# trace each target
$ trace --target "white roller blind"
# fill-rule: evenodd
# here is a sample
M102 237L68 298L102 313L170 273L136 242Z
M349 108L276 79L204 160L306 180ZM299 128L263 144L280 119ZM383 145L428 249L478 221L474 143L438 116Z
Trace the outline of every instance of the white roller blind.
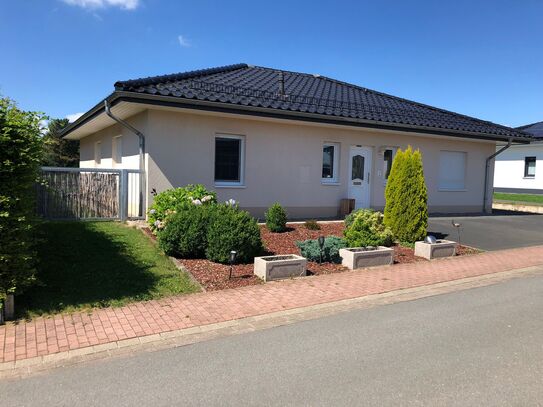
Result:
M466 152L448 151L440 151L440 158L439 183L439 189L450 190L461 190L465 189L466 163Z

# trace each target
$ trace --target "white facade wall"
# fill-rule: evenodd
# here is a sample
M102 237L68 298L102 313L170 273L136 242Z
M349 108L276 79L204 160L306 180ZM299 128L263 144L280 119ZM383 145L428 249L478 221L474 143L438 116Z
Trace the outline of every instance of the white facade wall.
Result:
M500 154L496 157L494 179L494 186L498 191L523 192L531 193L536 192L543 193L543 143L538 144L522 145L514 145ZM525 172L525 157L533 157L536 156L536 164L535 177L532 178L524 176Z

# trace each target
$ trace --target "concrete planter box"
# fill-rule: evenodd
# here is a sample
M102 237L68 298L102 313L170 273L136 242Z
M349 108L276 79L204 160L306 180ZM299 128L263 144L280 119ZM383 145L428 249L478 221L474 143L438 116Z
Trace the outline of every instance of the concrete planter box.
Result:
M394 249L382 246L379 246L374 248L367 247L367 248L362 247L358 248L348 248L340 249L339 254L342 259L342 265L350 269L364 268L368 267L385 265L389 265L393 264L393 259Z
M265 281L297 277L306 275L307 258L296 255L290 254L288 255L279 255L271 256L255 257L254 262L254 274Z
M423 242L425 241L419 241L415 243L415 256L422 257L430 260L431 259L455 256L457 243L453 241L445 240L437 240L434 244Z

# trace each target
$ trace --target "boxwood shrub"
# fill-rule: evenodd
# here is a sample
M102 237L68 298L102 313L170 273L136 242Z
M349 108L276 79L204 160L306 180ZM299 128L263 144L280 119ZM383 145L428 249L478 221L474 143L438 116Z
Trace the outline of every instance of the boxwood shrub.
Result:
M163 228L157 231L157 235L159 246L166 254L177 257L188 258L200 258L204 257L207 245L207 237L208 225L216 206L214 205L190 205L181 209L176 213L169 216Z
M330 236L325 238L322 256L322 261L326 262L341 263L341 258L339 255L339 249L347 247L345 240L335 236ZM307 240L296 242L296 244L300 249L301 255L311 261L318 262L320 261L320 247L317 240Z
M283 207L279 203L275 203L265 212L266 225L271 232L275 232L277 233L286 231L287 214Z
M237 206L220 204L216 208L208 226L206 256L209 260L225 264L229 262L230 251L234 250L237 251L237 262L244 263L253 261L254 257L259 255L264 251L259 228L257 222L248 212L240 210Z

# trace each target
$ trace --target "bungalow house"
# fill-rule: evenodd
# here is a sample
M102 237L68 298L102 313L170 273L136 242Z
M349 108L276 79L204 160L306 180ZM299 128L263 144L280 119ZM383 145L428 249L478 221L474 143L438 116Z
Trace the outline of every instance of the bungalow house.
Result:
M239 64L203 70L117 82L112 93L64 130L67 139L80 140L80 167L140 168L146 171L141 186L147 208L153 197L152 192L188 184L201 183L216 191L220 200L234 199L258 218L274 202L280 202L287 210L291 218L315 218L336 217L341 199L354 199L356 207L381 209L385 206L384 191L396 150L410 145L422 151L430 213L471 213L490 208L491 201L493 162L497 142L529 143L529 136L521 131L382 93L318 75L284 71L244 64Z
M543 194L543 122L539 122L519 127L517 129L532 135L534 139L530 145L513 145L498 156L496 158L494 180L494 190L498 192L524 193L535 194Z

